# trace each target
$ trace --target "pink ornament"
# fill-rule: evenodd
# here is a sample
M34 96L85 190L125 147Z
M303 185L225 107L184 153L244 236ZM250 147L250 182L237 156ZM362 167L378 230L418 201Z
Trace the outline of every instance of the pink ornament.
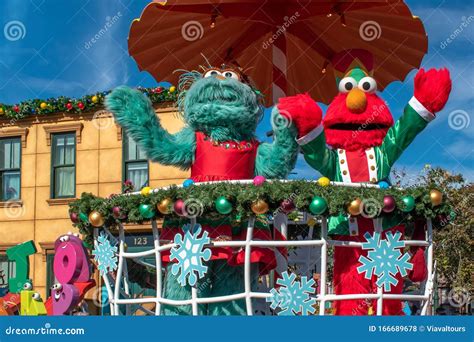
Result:
M112 213L114 217L114 218L119 219L125 219L127 215L125 215L122 211L122 209L118 206L114 206L112 209Z
M266 180L267 179L263 176L257 175L259 176L254 177L253 182L253 183L255 186L259 186L263 185L263 184Z
M181 199L177 199L179 200L176 200L173 207L176 214L180 216L185 216L186 214L185 208L185 204L183 200Z
M383 204L384 202L383 209L382 209L385 213L389 213L393 211L396 207L396 203L395 199L391 196L390 195L386 195L387 196L384 196Z

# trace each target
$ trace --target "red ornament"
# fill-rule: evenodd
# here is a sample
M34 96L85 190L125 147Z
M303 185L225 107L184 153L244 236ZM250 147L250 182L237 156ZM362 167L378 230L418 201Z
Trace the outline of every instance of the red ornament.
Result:
M295 210L295 206L292 200L290 199L286 199L284 200L283 200L280 206L283 212L285 213L289 213L294 210Z
M67 103L66 106L67 110L71 110L73 107L74 106L70 103Z
M163 88L161 87L157 87L156 89L156 93L160 94L163 90Z
M122 210L119 206L114 206L112 209L112 213L114 217L114 218L119 219L124 219L128 216L124 214Z
M77 223L79 222L79 218L77 213L73 212L70 212L70 218L73 223Z
M382 210L386 213L389 213L395 210L396 206L396 202L394 198L392 196L388 195L387 195L385 197L384 195L383 206Z
M78 103L78 107L80 110L84 109L84 104L81 102Z
M18 113L19 111L19 106L15 105L13 108L14 111Z
M178 199L174 204L173 208L174 208L175 213L179 216L185 216L186 214L185 202L181 199Z

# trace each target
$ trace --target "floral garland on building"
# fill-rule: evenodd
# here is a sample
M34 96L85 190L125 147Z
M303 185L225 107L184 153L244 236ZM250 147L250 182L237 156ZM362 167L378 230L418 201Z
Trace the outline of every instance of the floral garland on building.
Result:
M78 114L98 110L104 108L104 102L106 95L111 91L106 91L84 96L80 98L72 98L61 96L56 98L40 99L33 99L12 105L0 104L0 119L3 117L16 120L35 115L39 116L64 112ZM156 104L172 102L176 102L178 93L175 86L165 88L160 86L153 88L145 88L139 87L137 89L149 97L152 103Z
M451 216L453 211L449 201L437 190L424 187L412 187L405 189L397 189L393 188L383 189L364 187L356 188L330 185L320 179L317 183L304 180L300 180L288 182L280 181L264 182L258 185L252 184L239 184L227 182L195 186L190 180L184 182L183 187L173 186L166 189L159 189L152 191L147 186L138 194L113 195L107 198L98 197L89 193L83 193L81 198L71 203L69 213L73 223L87 239L91 238L93 228L105 226L112 228L119 222L140 224L153 218L188 218L192 216L221 217L227 214L242 220L252 215L271 214L277 212L290 213L296 211L305 211L317 215L336 215L341 214L357 216L376 217L391 215L401 215L409 221L415 217L437 218Z

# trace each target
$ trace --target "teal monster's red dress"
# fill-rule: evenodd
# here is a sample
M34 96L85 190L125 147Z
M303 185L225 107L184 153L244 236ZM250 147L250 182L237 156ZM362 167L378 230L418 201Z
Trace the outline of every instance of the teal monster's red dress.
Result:
M258 140L240 141L215 142L201 132L196 132L196 144L195 159L191 169L191 178L196 182L218 181L252 179L255 171L255 161L259 144ZM211 239L215 241L246 240L247 222L238 220L231 215L223 217L198 217L197 222L204 230L208 232ZM274 251L270 248L253 247L251 251L251 263L259 263L259 274L265 274L276 267L276 260ZM243 248L221 247L213 247L211 260L227 260L228 264L232 266L243 265L245 252ZM177 233L182 233L182 226L190 222L188 218L182 219L168 219L164 222L161 239L171 241ZM254 236L254 240L271 240L272 236L266 217L256 217ZM169 251L162 253L164 263L170 262Z

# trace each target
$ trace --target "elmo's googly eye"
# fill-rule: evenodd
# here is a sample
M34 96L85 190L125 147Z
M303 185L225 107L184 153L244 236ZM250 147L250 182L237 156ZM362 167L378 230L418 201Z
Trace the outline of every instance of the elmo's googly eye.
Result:
M351 77L344 77L339 83L339 92L343 93L347 93L354 88L357 87L357 83L355 79Z
M26 290L31 290L32 288L32 284L28 282L27 282L23 285L23 289Z
M35 292L32 296L33 300L38 301L42 300L41 299L41 297L39 293Z
M222 73L224 77L228 78L232 78L238 80L240 79L239 75L235 72L234 71L226 70L227 71L223 71L223 73Z
M215 77L220 75L222 76L221 72L217 70L211 69L213 70L209 70L205 73L204 77Z
M371 93L376 91L377 89L377 84L375 80L371 77L365 77L361 79L358 84L358 88L367 93Z

